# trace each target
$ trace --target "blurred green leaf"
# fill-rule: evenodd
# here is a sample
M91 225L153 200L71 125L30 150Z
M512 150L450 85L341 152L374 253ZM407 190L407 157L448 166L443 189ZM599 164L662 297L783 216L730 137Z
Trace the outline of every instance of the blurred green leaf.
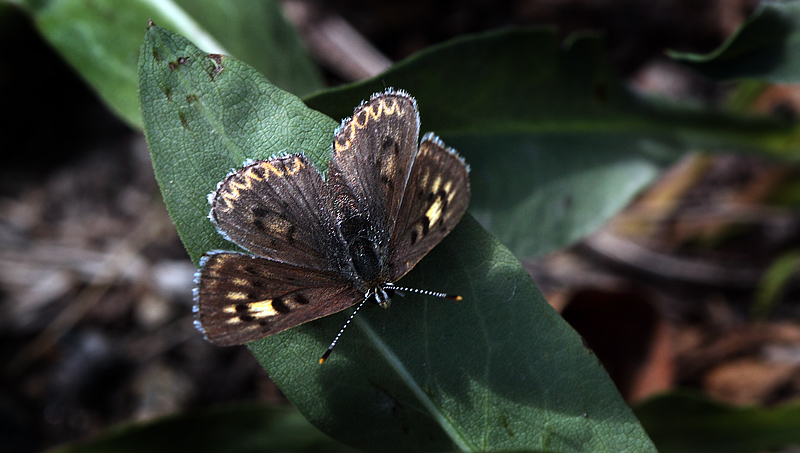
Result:
M588 35L577 35L562 44L556 32L543 29L510 29L457 39L425 50L372 79L320 93L306 99L308 105L337 119L348 116L360 100L388 85L407 90L419 100L423 131L433 131L461 153L470 164L473 195L470 212L518 256L536 256L571 244L596 230L623 207L666 166L689 150L747 151L775 155L797 156L800 146L797 123L774 118L734 115L693 107L671 105L631 94L612 73L606 62L601 39Z
M249 344L251 350L289 399L320 429L343 442L369 450L463 450L652 451L652 445L592 353L584 347L578 335L547 304L515 257L468 217L403 280L400 284L460 294L465 298L460 303L409 295L395 301L390 311L367 308L360 313L329 360L320 366L317 361L348 316L346 311ZM232 167L240 165L245 157L260 158L301 151L323 170L329 157L336 122L304 106L298 99L275 88L253 70L231 57L211 58L184 39L154 26L146 35L140 66L142 103L145 131L162 193L184 243L195 262L202 253L215 248L230 249L205 218L209 208L205 197Z
M661 453L715 453L748 453L764 451L780 451L800 443L800 405L796 402L774 407L740 407L719 403L698 394L682 392L667 394L653 398L637 405L634 410Z
M178 31L208 52L234 55L247 62L265 75L276 85L299 95L318 90L321 85L318 73L293 30L285 21L278 5L273 1L230 0L223 2L212 0L131 0L122 2L113 0L94 0L90 2L79 0L5 0L21 7L30 14L43 36L76 70L111 108L133 128L142 128L137 91L138 82L137 71L138 52L142 35L150 19L162 26Z
M136 453L147 452L151 453L168 452L218 453L305 452L352 452L353 450L327 437L307 421L294 407L269 407L246 404L170 416L148 422L132 423L116 427L91 440L51 450L51 453Z
M800 269L800 251L794 250L782 254L767 269L759 282L755 292L754 301L751 311L752 317L757 320L766 321L776 305L787 286L791 281L793 277L797 276Z
M707 77L720 81L750 78L776 83L800 83L800 1L786 1L784 2L763 2L758 8L726 42L712 52L706 55L676 52L669 52L670 56Z

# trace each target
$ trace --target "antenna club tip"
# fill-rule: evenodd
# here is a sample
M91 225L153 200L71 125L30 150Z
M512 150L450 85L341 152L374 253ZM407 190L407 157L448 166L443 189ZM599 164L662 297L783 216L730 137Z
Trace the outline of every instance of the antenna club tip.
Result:
M448 295L448 298L452 300L459 301L460 301L464 298L462 296L458 295Z
M327 360L331 353L333 349L333 347L329 347L329 348L323 355L319 360L318 364L322 364Z

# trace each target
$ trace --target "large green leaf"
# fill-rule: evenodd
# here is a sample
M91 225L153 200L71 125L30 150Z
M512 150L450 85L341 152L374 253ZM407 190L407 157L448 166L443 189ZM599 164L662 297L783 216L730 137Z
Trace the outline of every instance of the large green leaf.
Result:
M315 452L351 452L352 450L334 441L309 424L299 412L292 408L255 406L251 404L233 406L171 416L147 422L126 424L112 429L92 440L51 450L52 453L142 453L177 452L210 453Z
M746 150L777 155L798 155L800 143L795 123L776 119L738 116L692 107L681 107L635 96L615 78L607 66L600 39L589 35L576 36L563 45L552 30L511 29L458 39L426 50L398 64L373 79L317 94L306 100L308 105L335 118L346 117L365 93L382 90L384 86L393 86L411 91L419 102L424 130L436 132L465 156L472 168L473 198L470 211L518 256L540 255L568 245L599 228L657 175L662 167L690 150Z
M388 312L370 306L361 312L324 366L316 362L347 317L346 311L249 344L251 350L282 390L315 425L343 442L369 450L522 449L564 451L652 451L652 446L593 354L584 347L578 335L547 304L514 256L468 217L403 280L400 284L461 294L465 300L456 302L407 295L396 300ZM165 202L193 259L213 248L232 248L216 234L205 216L209 210L204 197L230 169L247 158L264 158L289 152L302 152L324 170L337 122L305 106L295 97L277 89L253 70L233 58L206 55L184 39L157 27L150 27L142 48L140 65L142 106L146 135Z
M706 55L687 53L671 52L670 56L706 76L720 81L748 78L753 78L775 83L800 83L800 1L787 1L785 2L764 2L758 8L731 37L717 49Z
M110 107L132 127L142 128L137 91L138 82L137 71L138 52L142 34L150 20L188 36L195 44L209 52L234 55L250 64L267 76L276 85L295 94L310 93L321 86L318 74L293 30L285 21L276 2L272 1L230 0L223 2L212 0L129 0L125 1L105 0L5 0L22 7L30 14L43 35L91 86Z
M774 407L739 407L714 401L704 396L691 393L672 393L653 398L636 406L635 411L661 453L715 453L747 453L763 451L780 451L800 444L800 404L796 402Z

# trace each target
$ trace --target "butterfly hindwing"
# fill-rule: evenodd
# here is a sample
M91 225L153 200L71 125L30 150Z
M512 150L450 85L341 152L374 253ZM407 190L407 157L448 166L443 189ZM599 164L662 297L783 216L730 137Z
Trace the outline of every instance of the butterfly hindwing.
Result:
M223 346L241 344L271 335L305 322L343 310L362 298L348 282L335 273L311 271L305 268L257 257L231 252L217 252L205 256L197 276L196 301L196 324L212 343Z
M392 236L389 257L389 281L396 281L404 275L412 268L456 226L467 209L470 193L467 164L452 149L446 148L440 140L431 134L426 134L419 147L419 151L411 169L398 217Z
M212 208L210 216L222 233L233 242L255 255L317 270L332 270L331 261L326 257L336 244L331 239L329 217L324 206L324 182L320 174L303 155L297 154L250 163L240 170L232 173L221 182L211 199Z

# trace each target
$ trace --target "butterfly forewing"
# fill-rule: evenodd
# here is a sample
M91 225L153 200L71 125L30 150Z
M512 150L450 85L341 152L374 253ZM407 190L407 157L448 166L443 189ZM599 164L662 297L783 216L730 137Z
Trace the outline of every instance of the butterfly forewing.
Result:
M222 346L237 345L271 335L305 322L337 312L350 306L362 297L349 283L336 273L311 271L305 268L233 252L220 252L207 255L199 272L197 285L197 324L209 341Z
M334 270L328 256L332 248L336 247L329 233L330 219L326 211L323 192L324 182L320 174L303 155L289 155L265 161L254 162L224 179L212 196L212 208L210 216L222 233L233 242L255 255L317 270Z
M334 154L329 167L327 182L330 192L332 215L339 226L345 224L352 218L358 226L359 219L370 228L379 247L386 246L390 236L390 231L396 220L402 192L405 188L408 174L416 152L419 133L419 120L414 99L402 92L392 92L373 97L356 109L352 117L345 120L337 131L334 140Z
M462 159L453 150L446 148L440 140L431 134L426 134L419 147L419 151L410 172L408 183L402 198L402 203L390 243L389 264L390 269L389 276L390 281L396 281L412 268L456 226L467 209L470 193L468 178L468 168Z

